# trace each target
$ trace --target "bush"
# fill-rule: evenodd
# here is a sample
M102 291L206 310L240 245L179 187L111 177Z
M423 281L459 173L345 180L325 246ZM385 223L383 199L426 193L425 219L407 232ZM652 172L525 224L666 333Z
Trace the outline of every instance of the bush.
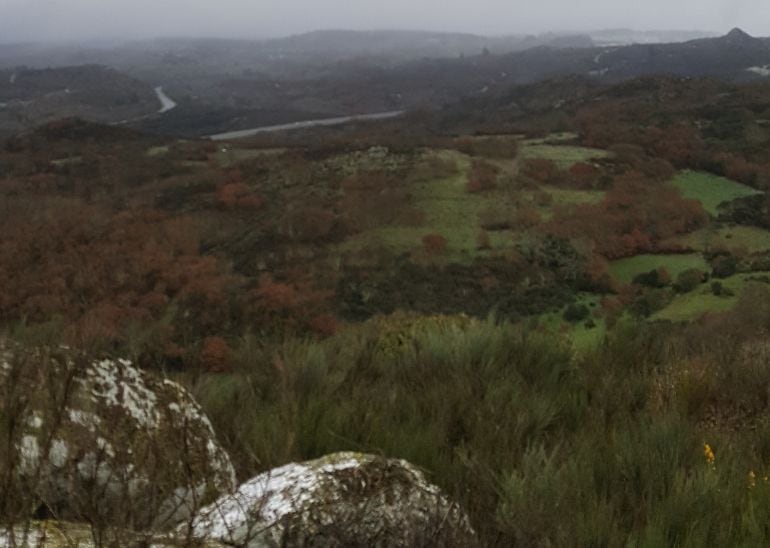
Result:
M675 288L679 293L689 293L698 287L705 280L705 273L698 269L687 269L679 274L676 279Z
M713 281L710 286L712 294L716 296L720 296L723 295L724 287L722 283L718 281Z
M638 317L643 318L648 317L664 308L671 302L672 298L670 290L664 289L656 288L647 290L631 304L631 311Z
M494 189L496 186L497 178L499 171L498 167L490 163L478 160L474 160L468 177L467 187L467 191L472 193L485 191Z
M432 255L441 255L445 253L447 245L447 241L446 238L439 234L428 234L422 237L422 243L425 250Z
M660 288L664 287L670 283L670 276L665 268L658 268L638 275L633 278L633 283L636 284L654 288Z
M204 339L200 353L200 362L204 371L215 373L221 373L229 370L231 365L232 352L227 342L222 337L208 337Z
M553 160L540 158L532 158L524 161L521 167L521 174L527 178L543 184L559 184L568 179L568 174L559 169L558 165Z
M573 303L567 307L562 317L567 321L571 323L577 323L585 319L590 315L590 311L588 307L582 304Z
M738 264L736 258L731 255L720 255L713 260L711 264L712 268L712 276L716 278L727 278L735 274L737 271Z

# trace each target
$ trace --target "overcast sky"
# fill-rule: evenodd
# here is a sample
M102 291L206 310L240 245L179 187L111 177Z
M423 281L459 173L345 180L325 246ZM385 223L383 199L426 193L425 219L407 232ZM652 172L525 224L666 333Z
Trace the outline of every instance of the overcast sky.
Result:
M738 25L754 35L770 35L770 0L60 0L0 0L0 42L51 39L176 36L214 36L252 38L283 35L327 28L369 29L398 28L469 32L485 34L534 33L550 30L581 30L624 27L638 29L683 29L725 31Z

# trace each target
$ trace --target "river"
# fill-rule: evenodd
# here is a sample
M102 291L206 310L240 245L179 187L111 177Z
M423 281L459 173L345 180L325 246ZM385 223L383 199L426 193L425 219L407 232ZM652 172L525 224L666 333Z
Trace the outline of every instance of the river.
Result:
M292 130L304 129L323 126L335 126L357 121L372 121L393 118L402 115L404 111L391 111L379 113L331 118L303 121L285 124L259 127L216 134L207 136L208 139L215 140L227 140L245 138L264 133Z

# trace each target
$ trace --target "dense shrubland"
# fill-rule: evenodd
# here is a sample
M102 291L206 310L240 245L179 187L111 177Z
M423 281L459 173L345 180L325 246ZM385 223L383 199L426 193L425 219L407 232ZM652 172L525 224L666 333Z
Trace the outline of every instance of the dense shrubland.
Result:
M211 418L220 440L232 456L241 479L287 462L309 459L340 450L365 451L409 460L427 471L430 479L465 507L488 546L666 545L762 545L770 538L765 515L770 511L770 426L767 422L770 363L763 335L770 326L770 311L754 304L770 302L769 290L755 285L734 312L709 318L685 329L621 321L595 350L575 353L565 340L520 326L455 316L398 315L374 320L322 341L290 338L280 342L250 335L233 343L230 374L178 375L177 380L189 385ZM31 343L36 335L23 329L15 334Z

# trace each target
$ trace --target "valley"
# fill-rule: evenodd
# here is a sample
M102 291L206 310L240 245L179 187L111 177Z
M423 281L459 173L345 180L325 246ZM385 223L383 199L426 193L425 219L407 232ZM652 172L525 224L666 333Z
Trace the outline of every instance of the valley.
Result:
M612 31L490 38L452 33L327 31L274 40L163 39L78 48L0 46L0 428L0 547L28 534L94 536L94 547L144 542L156 545L320 545L449 546L765 546L770 505L770 353L770 83L760 68L770 65L770 42L736 29L728 33Z

